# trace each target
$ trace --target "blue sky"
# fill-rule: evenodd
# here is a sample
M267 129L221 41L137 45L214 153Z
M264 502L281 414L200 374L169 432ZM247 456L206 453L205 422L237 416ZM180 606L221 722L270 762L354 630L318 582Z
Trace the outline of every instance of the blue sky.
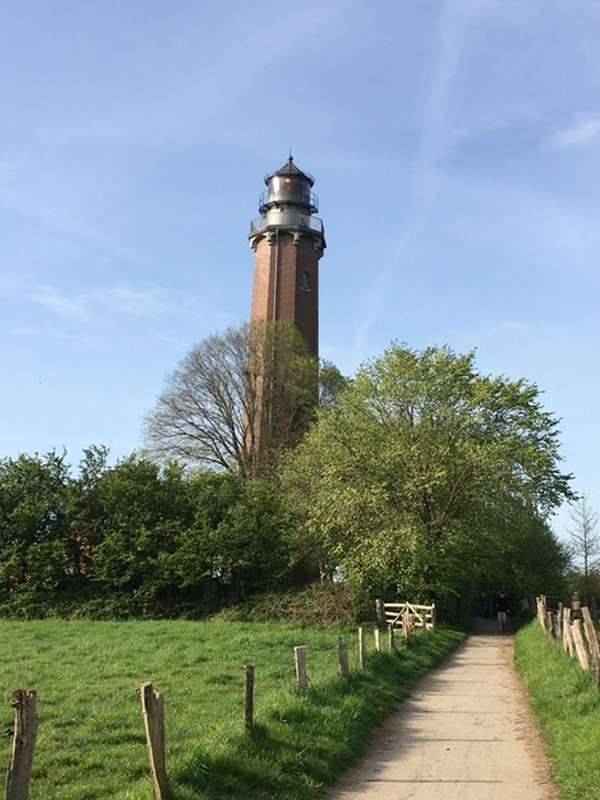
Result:
M348 373L396 338L416 348L447 343L460 352L476 348L482 372L526 378L543 388L546 407L560 416L565 467L600 508L598 391L600 206L600 5L596 0L342 0L199 2L195 0L0 0L0 361L2 368L0 456L65 447L74 463L88 443L106 443L117 458L141 446L141 425L170 371L196 340L249 318L253 257L246 238L266 173L282 165L291 146L298 166L314 174L329 245L321 264L320 353ZM568 513L557 517L556 531L563 535Z

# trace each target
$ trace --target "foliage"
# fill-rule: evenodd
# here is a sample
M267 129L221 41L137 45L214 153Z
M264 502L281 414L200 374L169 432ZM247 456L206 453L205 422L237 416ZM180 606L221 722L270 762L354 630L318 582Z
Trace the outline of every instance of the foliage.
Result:
M542 593L552 596L563 596L566 592L566 575L570 561L567 546L558 540L546 521L526 507L516 505L505 509L504 526L498 520L499 542L501 546L481 553L478 563L479 572L477 589L486 591L491 595L504 587L513 598L531 598Z
M257 480L244 482L230 473L200 473L187 476L180 465L170 464L163 467L134 454L109 468L106 449L92 446L85 451L77 477L73 477L63 455L25 456L0 462L0 609L2 613L27 617L61 613L69 615L87 613L95 617L141 615L171 615L178 612L198 617L225 602L287 584L296 565L290 513L277 485Z
M540 406L538 388L525 382L483 376L475 369L474 354L456 355L448 348L429 348L420 353L394 343L380 358L361 367L351 384L343 390L334 407L320 414L318 422L288 460L284 484L304 522L307 539L324 575L339 569L352 582L378 594L390 590L416 598L448 599L472 586L489 560L500 564L523 547L525 540L513 523L526 521L531 530L541 525L545 515L564 499L570 497L569 477L559 471L557 420Z
M52 452L43 457L22 455L15 459L4 458L0 462L0 593L33 593L50 591L63 583L65 575L66 545L69 526L69 516L72 505L72 486L64 454Z
M238 800L309 800L360 754L372 729L405 697L420 675L440 661L462 638L458 632L441 629L400 644L399 654L375 654L373 639L369 636L368 669L359 673L356 630L342 627L313 628L287 624L196 623L179 621L99 623L50 621L21 623L0 621L0 634L4 645L0 659L0 691L5 714L5 728L12 724L10 704L12 690L24 686L37 690L40 721L30 796L52 800L94 800L107 797L147 800L149 795L148 764L138 686L149 679L165 697L167 767L176 798L220 798ZM251 736L243 732L244 663L252 663L256 669L255 728ZM296 693L293 672L293 647L300 644L308 646L309 691L303 696ZM349 682L341 681L337 673L336 645L338 636L344 634L352 672ZM4 756L7 761L11 740L5 739Z
M259 594L245 602L228 607L219 613L216 618L220 620L233 621L270 621L295 622L307 625L349 624L375 620L375 604L367 594L346 583L336 583L329 581L320 581L298 589Z
M524 680L533 711L541 726L553 764L553 773L563 797L575 800L600 800L600 765L597 755L600 745L600 696L595 688L592 673L583 671L576 660L565 655L560 646L552 646L536 620L517 632L515 644L516 665Z
M310 354L305 340L293 324L285 321L269 322L258 321L212 335L193 347L169 377L155 408L146 419L146 439L152 453L160 459L175 459L231 471L244 478L275 470L281 452L296 444L304 431L315 403L318 383L318 363Z
M256 595L302 587L320 577L324 587L307 591L305 597L256 602L253 613L304 618L343 618L349 611L332 607L331 583L347 583L361 600L399 593L416 601L437 601L439 611L459 617L473 612L473 596L505 587L513 596L553 592L563 594L567 555L548 527L546 516L562 499L572 497L568 477L559 471L557 420L542 408L535 385L480 375L472 354L456 355L445 347L419 352L395 345L348 380L330 363L320 366L320 412L315 424L316 365L294 325L262 325L233 329L204 341L184 359L151 417L157 450L220 467L196 472L182 461L158 463L135 453L110 466L106 447L88 447L74 476L63 453L0 460L0 613L26 617L56 614L105 616L199 616ZM310 598L323 591L322 609Z
M319 408L324 410L330 408L336 404L339 397L345 388L349 386L351 382L350 379L342 375L337 367L332 363L322 359L319 369Z

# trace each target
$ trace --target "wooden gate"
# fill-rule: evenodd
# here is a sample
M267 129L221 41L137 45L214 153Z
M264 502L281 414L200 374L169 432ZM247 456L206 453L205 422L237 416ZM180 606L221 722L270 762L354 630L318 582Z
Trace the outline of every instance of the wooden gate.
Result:
M384 603L377 601L378 616L383 617L380 622L395 628L408 628L434 629L436 624L435 613L435 604L427 605L412 604L407 601L403 603Z

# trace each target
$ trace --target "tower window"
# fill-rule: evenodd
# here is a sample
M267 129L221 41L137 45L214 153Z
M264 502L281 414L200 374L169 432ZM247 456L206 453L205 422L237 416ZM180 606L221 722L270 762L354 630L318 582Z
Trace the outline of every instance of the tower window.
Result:
M310 279L309 272L305 270L302 273L301 288L305 291L309 291L310 289Z

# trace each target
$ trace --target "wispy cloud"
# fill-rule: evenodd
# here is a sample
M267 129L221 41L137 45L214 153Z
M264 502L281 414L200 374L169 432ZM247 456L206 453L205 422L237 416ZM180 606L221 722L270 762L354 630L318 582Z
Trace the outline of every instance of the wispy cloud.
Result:
M556 149L564 149L589 145L600 136L600 114L594 115L579 115L569 127L555 133L548 141L549 146Z
M32 294L32 299L54 313L64 317L82 320L91 320L100 313L122 314L135 317L155 317L166 311L169 307L164 290L157 288L139 289L128 286L115 286L87 292L70 295L54 287L40 287Z
M118 312L138 317L151 317L161 315L168 307L164 291L158 288L140 290L125 286L120 286L91 293L88 298L90 302Z
M61 316L83 320L88 319L90 315L85 302L81 297L70 297L56 288L50 287L40 287L32 296L33 301L43 306L49 310Z
M368 334L380 312L381 306L387 296L389 280L406 256L410 248L423 233L431 216L443 178L441 165L455 139L455 132L448 119L448 109L466 28L471 14L488 5L484 0L473 0L473 4L466 9L452 3L446 4L440 20L439 42L436 49L439 54L433 73L431 88L424 107L422 141L417 164L415 191L416 198L415 211L376 281L368 304L369 312L362 320L355 343L355 358L360 361L368 350L367 341Z

